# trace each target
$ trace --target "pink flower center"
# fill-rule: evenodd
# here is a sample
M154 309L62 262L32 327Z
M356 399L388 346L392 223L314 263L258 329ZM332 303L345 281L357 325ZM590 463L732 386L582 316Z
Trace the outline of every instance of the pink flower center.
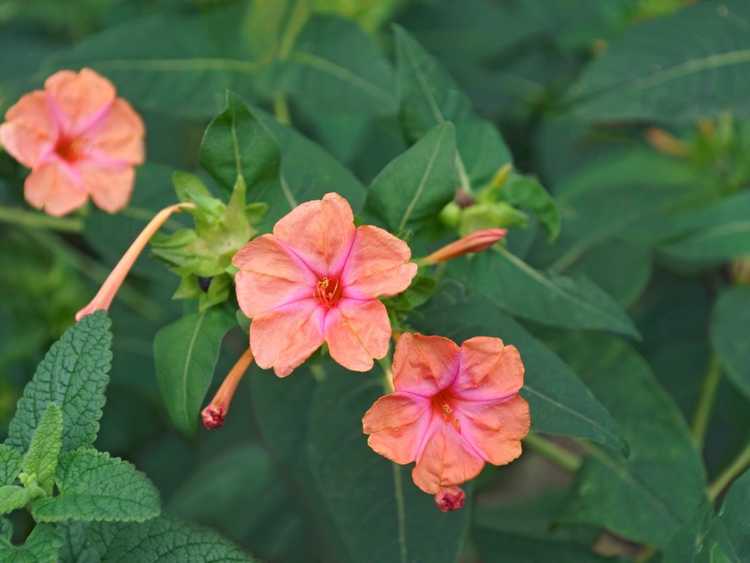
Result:
M81 142L75 138L71 138L61 137L55 147L55 151L59 157L69 163L74 163L83 158L83 147Z
M431 405L434 412L439 415L442 416L445 422L449 423L458 431L460 431L460 423L455 414L455 401L449 390L444 389L432 397L431 401Z
M325 307L328 308L334 307L341 297L343 289L340 279L324 277L317 282L314 294L316 299Z

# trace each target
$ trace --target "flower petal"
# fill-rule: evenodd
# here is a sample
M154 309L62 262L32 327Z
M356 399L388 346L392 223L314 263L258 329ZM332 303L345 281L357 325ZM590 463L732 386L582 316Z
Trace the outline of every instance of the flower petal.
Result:
M127 101L117 97L109 110L96 125L84 132L81 136L81 140L85 144L87 152L97 159L112 162L125 163L133 165L143 164L144 158L144 139L145 130L143 122L139 115L135 112Z
M426 493L435 494L444 488L458 485L475 477L480 473L484 465L484 460L476 454L451 425L446 423L439 416L433 416L427 440L412 472L412 477L416 485Z
M307 263L320 277L339 274L349 252L355 232L352 210L347 200L335 193L328 193L320 200L309 201L301 204L277 222L272 233L283 243L287 245Z
M376 300L360 301L341 298L336 307L329 310L325 324L325 338L332 358L341 365L353 371L369 371L373 366L373 359L381 359L387 354L391 335L391 325L384 305Z
M438 336L427 336L415 333L404 333L397 342L393 363L394 385L397 391L406 391L425 396L432 396L450 385L454 378L458 367L460 349L451 339Z
M33 169L25 181L25 198L29 204L54 216L62 216L84 205L88 198L88 194L69 169L63 164L56 160L51 160Z
M371 298L394 295L404 291L410 284L417 272L417 264L409 262L412 253L406 243L384 230L375 226L365 225L357 228L354 242L342 274L345 296L357 298Z
M250 327L250 345L257 364L264 369L273 368L277 376L284 377L291 374L293 370L304 362L323 342L322 328L323 312L314 299L305 299L284 306L254 318Z
M65 70L54 73L45 82L45 88L56 110L58 120L67 136L77 136L101 118L109 108L115 98L116 92L114 86L106 79L91 69L84 68L79 72Z
M245 315L252 318L294 301L313 296L313 286L315 279L312 273L300 260L292 256L281 246L273 235L268 234L257 238L245 245L233 258L233 265L240 269L235 278L235 285L238 302Z
M513 346L505 346L500 338L484 337L475 337L463 342L461 349L461 368L453 388L454 393L459 397L474 400L490 400L506 398L518 392L523 385L524 377L524 365L517 349Z
M463 401L458 402L458 414L462 434L487 461L496 465L501 465L509 463L521 455L522 450L520 440L528 434L531 422L528 403L518 394L508 400L494 403Z
M397 463L402 464L410 463L416 459L417 451L430 420L429 411L429 403L426 399L405 393L396 392L379 398L365 414L363 418L363 433L368 434L368 445L377 453Z
M53 150L58 138L58 129L55 119L49 109L46 96L43 91L35 91L21 97L19 101L6 112L6 122L0 126L0 142L8 153L26 167L33 168L46 155Z
M135 180L135 173L132 166L100 166L95 163L84 161L75 166L81 175L85 189L91 196L96 206L109 213L115 213L126 207L130 200Z

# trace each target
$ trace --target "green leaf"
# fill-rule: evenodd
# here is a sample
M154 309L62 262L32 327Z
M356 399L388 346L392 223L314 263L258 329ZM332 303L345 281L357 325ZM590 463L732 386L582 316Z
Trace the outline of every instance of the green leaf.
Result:
M659 386L645 361L628 345L616 338L584 334L569 338L559 338L556 342L562 353L616 419L630 447L630 454L627 459L595 451L577 474L573 492L561 519L570 522L600 525L628 539L663 548L705 499L705 472L685 422L673 401Z
M712 345L726 371L727 375L740 391L750 398L750 344L747 337L747 329L750 324L750 287L740 287L725 290L720 296L715 305L711 322L711 339Z
M455 563L463 543L463 538L469 522L469 509L445 514L436 509L433 498L419 490L411 481L409 468L393 464L371 450L361 432L361 416L384 391L376 374L363 378L352 379L352 374L332 364L326 364L324 380L318 386L313 399L307 449L312 469L318 482L327 507L331 512L336 529L344 544L350 562L383 561L405 563L413 561L428 561L432 563Z
M389 163L373 181L368 192L365 209L383 220L391 231L402 234L415 231L429 221L434 221L444 206L453 199L457 183L454 162L456 151L453 125L448 122L436 126L404 153Z
M13 484L21 470L22 453L15 448L5 444L0 444L0 486Z
M0 559L5 563L57 563L59 559L59 554L63 541L55 526L47 524L37 524L31 532L23 545L16 546L0 541Z
M529 402L531 410L532 429L537 432L589 439L618 452L627 451L627 446L614 420L607 410L561 359L493 304L475 293L470 285L468 295L455 280L447 280L441 293L435 296L426 307L417 311L413 317L413 321L418 329L427 334L440 334L453 339L459 343L476 335L497 336L518 348L526 368L525 382L522 394Z
M514 175L500 188L498 194L500 199L506 201L512 205L529 211L535 215L546 229L549 241L556 239L560 231L560 216L555 201L539 182L536 178L526 176Z
M227 97L227 109L211 123L206 131L201 148L201 163L220 185L230 190L234 185L238 171L242 173L247 185L249 202L267 202L269 209L260 226L267 230L282 216L303 201L321 198L325 193L334 190L349 200L355 210L359 208L364 200L365 190L354 176L320 147L300 134L277 123L275 119L247 104L231 92ZM305 166L299 166L299 162L305 162Z
M471 284L476 290L508 313L548 325L574 329L606 330L637 337L637 330L623 309L608 295L584 277L571 278L552 273L546 274L537 270L504 248L494 248L454 267L462 279Z
M46 67L43 78L56 69L88 66L108 77L118 87L118 94L141 108L198 118L211 116L220 108L226 89L245 91L253 88L261 75L266 69L267 63L252 59L249 45L242 37L242 18L237 9L215 10L212 14L180 15L169 13L126 22L90 36L71 49L59 53Z
M473 532L478 551L483 560L501 563L535 563L539 562L572 563L607 563L613 560L594 554L589 546L564 541L527 537L506 532L478 527Z
M22 471L28 475L33 476L38 484L48 495L52 495L53 482L62 446L63 419L62 412L56 404L50 402L33 434L29 448L23 459L21 467Z
M394 31L397 57L397 79L399 91L401 122L410 140L415 141L423 136L435 126L447 121L453 122L456 128L456 141L458 149L457 166L459 175L468 177L472 182L479 183L489 180L500 167L511 160L510 154L502 138L493 125L474 114L469 99L433 57L428 53L401 27L396 26Z
M25 506L31 499L31 495L30 490L24 487L13 485L7 485L3 486L0 486L0 515L8 513Z
M97 312L84 318L64 333L60 340L53 344L38 367L17 405L17 411L9 427L8 444L26 451L31 443L33 434L49 405L53 403L59 406L63 416L62 451L70 451L82 446L92 444L96 438L105 398L104 392L109 380L108 374L111 366L111 322L106 313Z
M634 26L619 39L611 41L603 55L590 64L570 93L569 101L573 103L575 115L586 119L601 120L619 120L628 119L687 122L727 111L743 116L750 114L750 83L746 78L750 62L750 47L745 23L750 15L750 6L742 0L728 0L720 3L708 2L689 7L672 15ZM702 37L700 42L683 42L684 37Z
M186 524L172 518L158 517L141 524L105 523L80 524L76 523L66 525L67 545L63 547L61 562L66 563L79 563L85 554L89 559L85 561L101 561L125 563L135 562L142 563L250 563L254 561L237 547L214 532L207 529Z
M97 521L140 522L159 516L160 504L158 491L143 474L139 472L129 463L90 448L81 448L62 457L56 476L56 482L60 495L39 499L33 502L31 508L33 517L39 522L59 522L67 520Z
M707 503L700 508L692 519L673 539L664 551L663 563L743 563L750 558L750 540L747 531L747 507L750 502L750 471L745 471L732 485L726 495L718 515L714 513L713 507Z
M745 192L724 199L714 204L698 210L678 215L669 223L669 231L664 235L681 236L680 240L670 242L659 249L669 256L685 261L698 262L717 262L750 254L750 194Z
M366 113L378 115L395 114L398 105L393 86L394 81L393 70L377 44L356 23L333 16L314 16L307 23L296 40L295 47L288 59L285 85L294 100L323 112L358 114Z
M212 308L203 312L190 314L159 330L154 341L154 354L157 378L162 396L173 424L183 433L192 434L196 430L200 412L207 391L212 380L222 341L227 332L236 324L232 315L222 309Z

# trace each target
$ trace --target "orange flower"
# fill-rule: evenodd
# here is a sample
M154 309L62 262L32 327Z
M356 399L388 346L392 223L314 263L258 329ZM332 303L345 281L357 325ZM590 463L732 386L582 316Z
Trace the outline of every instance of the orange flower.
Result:
M411 254L406 243L380 228L368 225L355 228L350 204L338 194L328 193L322 199L303 203L277 222L271 234L264 235L250 242L235 255L233 263L239 270L235 279L237 298L242 311L252 319L250 330L250 347L257 363L261 368L273 368L278 377L287 376L326 341L333 360L352 371L367 371L373 367L373 360L387 355L391 330L386 308L377 298L398 294L409 286L417 270L416 264L409 262Z
M433 265L459 257L463 255L481 252L490 247L505 236L507 233L507 229L497 228L479 229L478 230L458 240L448 244L426 257L418 261L423 265Z
M499 338L475 337L464 342L460 348L451 340L443 337L406 333L401 336L396 347L393 366L395 391L378 399L363 417L363 432L369 435L368 444L374 451L399 464L417 461L412 473L415 484L426 493L433 494L440 510L452 510L463 506L463 494L456 486L477 476L486 462L496 465L508 464L522 454L521 439L525 437L531 427L528 403L518 394L524 380L524 365L515 346L506 346Z
M92 70L85 68L78 73L67 70L56 72L45 81L45 90L37 90L23 96L6 114L6 122L0 125L0 140L6 151L24 165L32 169L25 182L25 196L29 204L54 216L64 215L84 205L90 196L98 207L112 214L125 207L130 199L134 181L134 167L144 161L144 127L140 117L125 100L116 97L116 90L110 82Z

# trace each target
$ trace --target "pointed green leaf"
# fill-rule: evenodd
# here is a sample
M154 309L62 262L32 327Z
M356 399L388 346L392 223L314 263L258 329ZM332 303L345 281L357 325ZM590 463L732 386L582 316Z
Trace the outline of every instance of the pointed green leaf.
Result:
M196 430L200 413L206 393L211 382L223 338L236 323L232 315L222 309L212 308L203 312L187 315L175 322L160 329L154 341L154 354L157 378L162 396L173 424L183 433L191 434Z
M29 490L23 487L14 485L7 485L3 486L0 486L0 515L8 513L25 506L31 499L31 494Z
M319 198L329 191L335 191L347 198L354 208L358 209L364 200L365 190L354 176L319 146L295 131L284 127L262 111L247 104L235 94L228 93L225 111L213 120L206 131L201 147L201 163L220 185L231 191L239 172L243 174L247 187L248 202L265 202L270 207L260 226L268 230L282 216L302 202ZM298 166L303 161L306 166Z
M50 403L47 408L33 434L30 446L23 459L21 469L28 475L33 475L37 483L49 496L52 492L53 481L62 447L63 417L60 409L55 403Z
M46 524L37 524L31 532L23 545L17 546L11 545L0 540L0 560L4 563L58 563L60 550L63 540L54 525Z
M98 432L100 419L105 401L104 391L108 383L111 364L111 345L110 320L105 312L97 312L84 318L68 330L50 349L40 364L18 403L16 414L9 426L8 444L24 451L29 447L34 431L51 402L61 407L63 418L63 440L62 451L69 451L94 442Z
M663 121L668 120L691 121L729 111L737 115L750 115L750 82L746 78L750 62L750 51L746 23L750 15L750 6L743 0L728 0L721 2L700 3L670 15L634 26L619 38L609 43L605 52L591 63L572 90L569 97L576 115L585 119L606 120L634 119ZM699 42L683 42L684 37L701 37Z
M352 374L329 362L325 367L324 379L317 387L312 406L308 444L309 459L326 504L332 514L335 526L343 541L348 554L347 561L363 563L377 561L400 563L419 561L434 563L453 563L457 560L469 522L470 509L444 514L436 509L433 498L419 490L411 480L410 468L396 465L372 451L361 431L361 416L384 391L378 374L372 373L367 377L352 381Z
M144 475L138 471L129 463L90 448L82 448L64 455L61 461L55 478L60 495L39 499L33 502L31 507L33 516L37 522L59 522L67 520L96 521L141 522L160 515L160 504L158 491Z
M5 444L0 444L0 486L13 484L21 470L22 453L15 448Z
M561 219L555 201L539 182L536 178L525 176L513 175L500 189L498 194L501 200L506 201L512 205L529 211L535 215L546 229L549 240L555 240L559 234Z
M403 234L416 231L428 221L435 220L443 207L452 200L458 183L456 177L454 161L456 149L453 124L447 122L436 126L411 148L388 164L373 181L369 189L365 206L365 210L382 219L386 226L395 233Z
M47 76L54 70L87 66L103 74L117 85L118 93L138 107L176 115L203 118L213 115L221 106L226 89L251 90L258 84L258 78L269 65L266 61L254 60L242 28L243 19L240 7L182 16L172 12L139 19L126 20L121 24L90 35L69 50L60 50L47 66L42 76Z
M552 273L542 273L505 249L496 247L489 251L453 266L462 279L491 301L510 314L549 325L573 329L605 330L638 337L637 330L624 310L607 294L584 277L573 278Z
M729 378L746 396L750 399L750 343L747 337L747 330L750 325L750 288L740 286L726 291L721 294L715 305L711 322L711 342Z
M457 165L459 175L465 175L476 184L489 180L500 167L511 160L510 154L501 136L492 124L474 114L468 98L449 75L430 54L401 27L396 26L394 31L397 59L397 78L400 101L400 117L408 137L415 142L436 125L450 120L456 126L456 141L459 153Z
M66 534L67 543L62 550L62 563L80 563L84 556L90 557L86 561L102 561L122 563L251 563L255 560L245 554L236 546L214 532L207 529L183 523L172 518L158 517L141 524L129 523L112 523L66 524L63 529Z
M390 115L395 114L398 106L393 86L394 79L392 68L375 41L354 22L337 17L317 15L310 19L297 37L295 47L290 54L285 72L286 85L293 100L324 112L330 108L335 113Z
M577 475L572 494L560 519L569 522L600 525L628 539L663 548L705 500L706 477L702 462L695 448L687 426L677 406L656 381L647 363L629 345L613 337L587 334L564 339L560 338L556 343L564 357L569 361L617 420L630 447L628 459L597 451L587 459Z
M495 305L472 291L473 286L468 286L468 295L456 280L448 280L438 295L434 297L426 307L417 311L412 320L418 329L427 334L438 334L454 339L457 343L478 335L501 337L505 343L517 346L526 367L525 383L521 394L530 402L532 429L537 432L589 439L617 452L627 452L627 446L616 423L607 410L562 360Z

